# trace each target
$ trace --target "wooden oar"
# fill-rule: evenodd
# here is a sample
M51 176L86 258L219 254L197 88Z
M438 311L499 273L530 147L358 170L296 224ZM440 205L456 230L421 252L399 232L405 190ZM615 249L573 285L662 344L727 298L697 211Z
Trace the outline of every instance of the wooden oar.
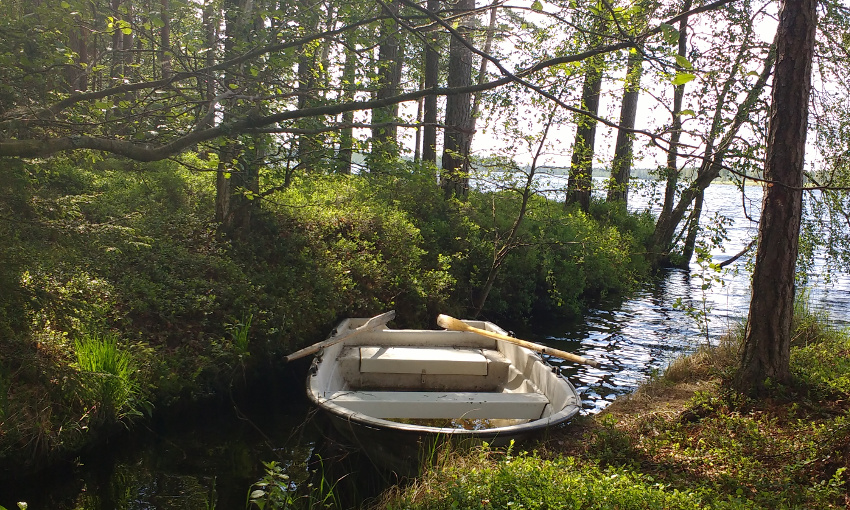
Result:
M543 354L549 355L566 360L588 365L595 367L600 366L597 361L560 350L493 332L478 328L473 327L458 319L446 315L440 314L437 319L438 325L448 330L473 332L484 336L509 342Z
M355 329L344 332L336 336L333 336L323 341L304 348L289 355L284 358L285 362L289 362L317 352L320 350L338 343L353 336L385 326L387 322L395 318L396 312L393 310L371 318L361 326Z

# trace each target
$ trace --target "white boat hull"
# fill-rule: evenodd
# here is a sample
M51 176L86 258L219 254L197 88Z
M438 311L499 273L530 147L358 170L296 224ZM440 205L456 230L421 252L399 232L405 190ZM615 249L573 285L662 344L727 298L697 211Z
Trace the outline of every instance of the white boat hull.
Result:
M436 438L460 441L472 438L498 444L540 432L569 420L580 411L581 403L575 388L542 360L539 354L509 342L490 338L471 332L440 330L397 330L384 328L355 335L324 349L314 360L307 383L307 396L330 415L337 429L369 453L376 451L398 453L399 442L427 442L430 449ZM345 335L365 323L366 319L346 319L335 329L334 336ZM465 321L469 326L505 334L501 328L489 322Z

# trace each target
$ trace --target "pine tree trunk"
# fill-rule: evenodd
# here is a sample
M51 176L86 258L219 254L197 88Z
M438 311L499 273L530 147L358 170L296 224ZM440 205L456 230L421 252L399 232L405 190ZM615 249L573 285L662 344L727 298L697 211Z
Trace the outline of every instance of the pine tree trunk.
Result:
M394 18L382 21L380 37L381 43L379 48L377 76L377 91L376 98L380 100L397 95L401 76L401 60L399 52L398 26ZM394 161L398 154L397 139L397 130L394 124L398 113L398 105L373 109L372 114L372 149L370 158L371 170L375 171ZM399 11L399 4L397 0L386 2L386 14L398 16Z
M468 189L469 154L472 137L471 93L448 95L446 105L446 125L442 163L441 185L447 197L452 196L465 196ZM450 46L448 87L468 87L472 82L472 51L453 35ZM455 14L471 11L475 6L474 0L458 0L455 6ZM471 31L467 25L471 20L463 18L457 30L463 38Z
M635 125L639 95L643 58L640 51L635 50L629 53L620 115L620 121L615 148L615 154L613 159L607 200L610 202L621 201L626 207L628 199L628 193L631 167L633 159L633 144L634 136L629 130L634 129Z
M423 162L436 165L437 157L437 126L437 95L429 95L424 98L423 107L423 117L422 158ZM439 45L438 36L439 32L435 31L425 34L429 42L425 50L424 88L429 89L438 86L439 70L439 53L437 49ZM432 13L436 14L440 7L440 0L428 0L427 9Z
M572 152L565 205L576 204L584 211L589 211L592 189L592 170L595 151L595 139L597 120L588 116L580 116L577 121L577 127ZM584 62L585 68L585 75L580 108L595 116L598 114L602 81L604 58L601 54L588 59ZM606 19L600 10L595 16L592 29L596 35L595 40L599 42L606 26Z
M795 296L795 275L802 207L802 189L812 65L817 17L817 0L783 0L780 4L776 68L774 77L764 176L768 183L765 188L759 228L758 247L752 283L752 295L740 368L735 379L736 387L743 392L760 393L766 389L768 382L787 384L791 381L790 364L791 328Z

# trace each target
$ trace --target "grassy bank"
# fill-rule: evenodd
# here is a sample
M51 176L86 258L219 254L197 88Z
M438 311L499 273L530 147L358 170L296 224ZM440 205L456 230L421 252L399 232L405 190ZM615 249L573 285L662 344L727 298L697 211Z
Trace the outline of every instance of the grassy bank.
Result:
M795 387L777 387L772 398L754 401L727 390L725 383L737 358L738 332L725 339L721 347L702 350L674 362L663 375L644 384L635 394L617 401L601 415L584 418L560 431L530 451L482 449L471 454L454 456L408 486L391 490L375 507L398 509L548 509L693 509L697 508L746 509L809 509L848 508L850 499L850 333L831 330L819 318L799 313L792 358Z
M255 198L251 229L230 238L221 234L215 221L215 173L187 170L205 163L187 154L184 167L172 161L146 165L119 160L56 158L39 162L7 161L8 178L0 182L0 317L0 476L33 471L70 457L154 410L207 399L227 399L232 391L280 368L281 356L324 338L340 318L373 315L396 308L395 327L431 327L438 312L466 317L493 264L493 255L520 210L520 196L514 191L471 192L467 200L447 200L436 184L436 173L402 165L381 175L352 176L313 174L294 179L287 188L274 179L262 183L262 198ZM483 309L484 315L507 324L531 320L536 313L570 318L595 299L628 291L646 272L642 254L652 219L597 205L591 215L566 209L560 204L535 196Z

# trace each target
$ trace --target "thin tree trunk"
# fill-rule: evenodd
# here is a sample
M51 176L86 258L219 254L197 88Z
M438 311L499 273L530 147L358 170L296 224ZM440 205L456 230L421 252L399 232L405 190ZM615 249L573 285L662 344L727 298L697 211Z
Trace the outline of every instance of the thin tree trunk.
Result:
M352 160L354 141L352 124L354 120L354 112L350 111L342 114L342 119L344 126L340 133L340 147L338 157L338 172L344 174L352 174ZM356 62L357 56L352 50L345 49L345 60L342 77L343 95L342 100L345 102L353 100L356 88Z
M675 202L679 176L678 159L678 153L682 127L681 114L685 88L685 84L675 86L674 91L670 145L667 156L666 169L666 185L663 205L660 215L668 217L671 213ZM684 59L687 55L687 39L688 17L684 17L680 22L679 28L678 55ZM685 0L683 7L684 12L690 10L692 4L691 0ZM669 252L663 256L666 260L669 256ZM676 70L682 70L678 65Z
M162 77L166 78L170 77L172 73L171 54L170 50L171 46L170 38L171 32L171 21L169 0L161 0L161 14L164 25L161 27L160 40L161 47L160 54Z
M423 120L423 98L420 98L417 102L416 128L415 131L414 156L413 161L415 166L418 166L421 161L422 124ZM424 77L420 82L420 87L424 89Z
M490 15L489 24L487 29L485 42L483 50L484 54L489 55L492 48L492 44L495 34L495 29L498 11L497 6L501 0L494 0L490 10ZM474 130L480 108L481 100L481 93L476 93L473 99L472 110L471 114L472 118L472 126ZM482 57L476 83L480 85L485 82L486 78L487 68L489 60Z
M437 95L427 95L423 101L423 121L422 158L423 162L436 165L437 157L437 107ZM425 53L424 85L425 89L437 87L439 76L439 54L437 49L439 45L439 31L432 31L425 35L429 42L426 46ZM440 0L427 0L427 9L436 15L440 7Z
M498 242L494 240L494 253L493 260L484 284L475 297L473 303L474 309L473 318L477 318L480 314L493 287L503 264L506 258L516 246L516 240L521 226L527 213L529 201L533 193L532 187L539 158L543 153L548 135L555 118L558 107L557 103L551 112L530 167L522 194L520 210L501 246L498 246Z
M682 257L679 267L683 269L688 268L695 249L696 240L699 230L701 216L704 200L704 191L700 191L694 200L693 207L688 222L688 231L683 248Z
M640 51L632 50L628 56L623 96L621 105L620 120L613 161L607 199L609 202L620 201L627 206L630 175L633 158L633 146L634 136L629 130L635 127L636 118L642 72L643 57Z
M817 23L817 0L783 0L780 4L776 69L774 77L764 176L769 183L765 188L759 228L759 239L752 281L752 293L740 368L735 379L736 388L747 393L758 393L766 389L769 382L785 384L791 382L790 361L791 328L795 296L795 275L802 207L802 188L813 56Z
M300 110L312 104L316 93L315 88L317 80L316 73L316 64L319 56L315 47L303 46L298 61L297 69L298 91L297 105ZM321 161L321 146L316 135L302 134L297 138L297 157L300 169L309 172L319 166ZM308 17L305 23L306 29L312 32L317 29L320 23L317 9L312 0L299 0L298 7L301 15ZM315 128L317 123L316 119L299 119L297 126L302 129L308 129Z

